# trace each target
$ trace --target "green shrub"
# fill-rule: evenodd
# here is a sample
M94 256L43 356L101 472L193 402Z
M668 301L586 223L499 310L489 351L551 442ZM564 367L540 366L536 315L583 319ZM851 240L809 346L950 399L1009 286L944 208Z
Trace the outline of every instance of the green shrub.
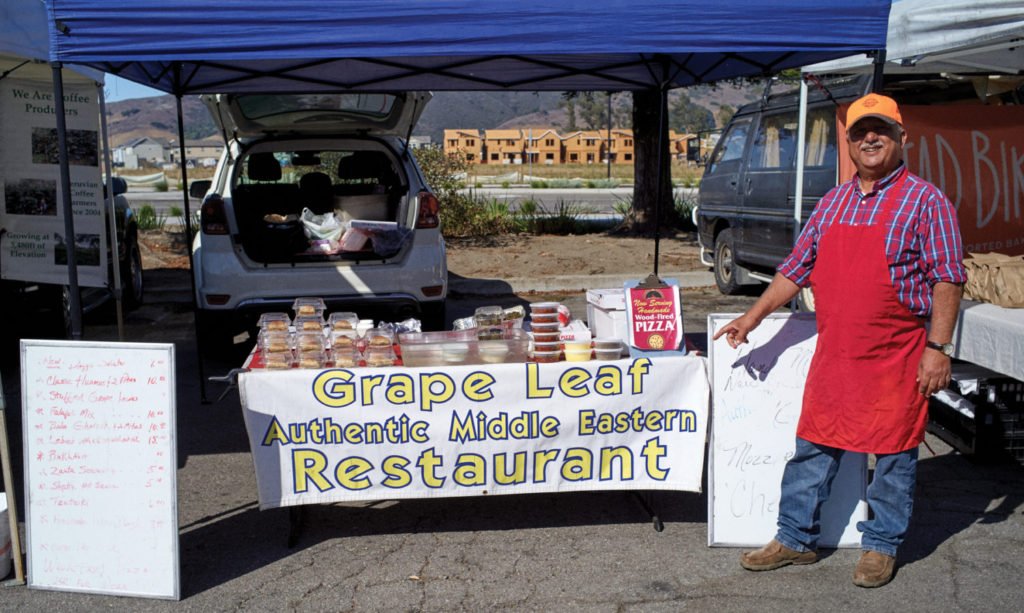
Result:
M166 179L162 179L153 185L156 192L167 192L169 189L168 183Z
M139 230L162 230L166 224L167 218L165 214L159 213L150 204L144 204L138 211L136 215Z
M530 187L534 189L547 189L548 185L547 181L541 180L534 180L530 182Z
M581 179L556 179L558 178L547 181L547 186L554 188L578 188L583 186Z

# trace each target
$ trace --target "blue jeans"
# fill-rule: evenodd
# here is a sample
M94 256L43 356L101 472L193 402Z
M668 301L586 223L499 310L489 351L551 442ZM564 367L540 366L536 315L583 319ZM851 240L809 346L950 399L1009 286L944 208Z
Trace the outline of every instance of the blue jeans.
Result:
M819 521L821 504L827 499L844 450L818 445L797 437L795 454L785 467L782 481L777 540L786 547L798 551L807 551L816 549L820 531ZM861 548L893 556L904 539L912 512L918 454L918 448L914 448L894 454L876 454L876 463L873 477L867 488L867 500L873 518L858 523L857 528L862 534Z

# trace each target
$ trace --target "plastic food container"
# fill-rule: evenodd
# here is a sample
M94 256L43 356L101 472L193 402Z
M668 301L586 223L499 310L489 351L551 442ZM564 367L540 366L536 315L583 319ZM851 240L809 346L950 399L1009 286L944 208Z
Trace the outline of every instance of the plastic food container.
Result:
M281 353L290 352L292 348L292 337L290 333L286 331L268 330L262 330L257 337L257 343L260 350L263 354L274 353Z
M368 367L384 367L393 366L397 357L389 344L386 348L382 346L369 348L363 357Z
M566 352L571 351L581 352L585 351L589 352L591 349L591 344L590 340L582 341L572 341L568 340L563 342L563 347Z
M577 362L590 361L592 353L590 347L582 348L577 347L571 349L567 346L564 351L566 361L573 362Z
M442 345L454 342L461 342L468 343L476 341L476 332L474 328L455 331L440 331L400 333L397 338L402 354L403 364L407 366L435 366L444 364Z
M355 312L334 312L329 315L328 320L328 325L331 330L355 330L358 324L359 319Z
M368 349L375 349L379 347L391 348L394 343L394 336L391 330L383 328L371 328L363 335L367 342Z
M325 352L322 350L312 350L308 351L300 351L298 355L297 362L298 368L320 369L325 367L327 361Z
M560 338L560 334L557 329L554 331L534 331L533 334L534 341L538 343L548 343L559 342Z
M478 352L482 361L486 363L504 363L510 352L509 344L502 340L495 340L493 341L480 341L478 345Z
M322 319L325 309L325 305L323 299L318 297L300 297L295 299L293 306L293 310L297 316L317 316Z
M293 358L292 353L289 351L285 353L274 353L264 354L263 359L264 368L271 370L282 370L292 368L293 362Z
M333 361L336 368L347 368L358 367L362 358L361 353L353 347L346 349L335 349L333 353Z
M478 339L483 340L500 340L502 336L504 317L503 309L499 306L486 306L480 307L475 310L474 318L476 323L477 335Z
M324 351L325 347L325 340L322 332L316 331L302 331L295 334L295 349L301 352L314 351Z
M534 342L534 352L560 352L562 349L562 344L558 341L553 342Z
M293 324L296 332L307 331L314 331L323 332L324 324L325 323L321 315L299 315L294 319Z
M366 332L374 327L373 319L359 319L356 326L356 330L360 336L364 336Z
M536 326L538 324L549 324L551 323L558 324L559 322L557 313L531 313L531 319L532 325Z
M595 338L593 341L594 350L615 350L621 352L622 346L620 339L616 338Z
M278 331L282 331L287 332L291 323L291 318L287 313L279 312L270 312L261 314L258 324L261 330Z
M531 318L539 314L548 314L557 315L558 308L561 303L555 302L538 302L530 304L531 312Z
M561 353L560 351L538 351L534 350L532 357L533 361L543 363L551 363L559 361Z
M535 322L531 322L531 328L535 333L538 332L544 333L545 332L559 332L560 326L556 320L555 322L546 322L539 323Z
M465 363L469 357L470 343L466 342L453 342L441 344L441 356L443 361L450 364Z
M330 334L330 345L334 351L342 351L355 349L357 346L358 337L355 330L333 329Z
M595 349L594 354L596 359L606 361L619 359L621 356L621 349Z

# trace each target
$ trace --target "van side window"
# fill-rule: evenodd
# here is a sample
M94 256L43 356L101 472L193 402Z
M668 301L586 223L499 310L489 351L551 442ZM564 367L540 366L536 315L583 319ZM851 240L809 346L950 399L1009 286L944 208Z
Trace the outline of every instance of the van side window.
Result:
M812 109L808 113L805 152L805 166L819 166L834 167L836 162L836 121L834 107Z
M721 139L708 166L707 175L724 170L721 165L731 168L735 165L728 162L739 162L742 158L744 150L749 126L749 122L733 124Z
M793 167L797 132L797 117L794 112L785 114L767 115L763 117L759 125L752 147L750 158L750 165L752 169L768 170L776 170L789 169Z

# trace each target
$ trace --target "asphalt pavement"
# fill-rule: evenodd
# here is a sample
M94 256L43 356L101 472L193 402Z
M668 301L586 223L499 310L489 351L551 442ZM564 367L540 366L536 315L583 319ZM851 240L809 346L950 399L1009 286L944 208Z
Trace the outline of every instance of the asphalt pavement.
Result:
M178 503L182 600L175 602L30 589L23 586L0 587L0 611L491 611L707 611L1024 611L1024 556L1024 469L1016 463L981 464L961 455L930 434L922 450L912 529L900 553L896 577L890 585L869 591L851 582L859 551L831 550L817 564L752 574L738 566L739 549L707 546L707 494L661 491L644 497L664 522L664 532L656 532L638 496L622 492L461 498L304 507L306 525L295 547L287 547L288 510L258 511L254 476L236 391L213 403L223 388L208 385L208 403L201 403L189 304L177 288L182 281L170 272L165 279L150 273L148 303L127 316L127 341L174 342L177 348ZM710 287L695 285L682 290L687 332L699 332L709 312L742 312L754 296L723 297ZM569 293L473 293L469 287L452 292L452 318L483 304L514 304L556 298L582 309L581 291L568 286ZM6 358L2 365L10 431L18 432L18 399L9 396L18 365ZM116 326L108 320L86 321L86 340L117 340ZM204 361L206 374L222 373L237 365L233 360Z

